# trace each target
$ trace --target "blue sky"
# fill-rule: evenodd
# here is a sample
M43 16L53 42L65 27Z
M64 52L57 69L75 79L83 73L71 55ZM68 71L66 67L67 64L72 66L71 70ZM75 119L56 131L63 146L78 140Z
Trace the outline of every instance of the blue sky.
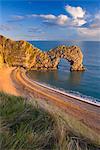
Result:
M24 39L22 40L100 40L100 5L99 0L0 0L0 34L16 40Z

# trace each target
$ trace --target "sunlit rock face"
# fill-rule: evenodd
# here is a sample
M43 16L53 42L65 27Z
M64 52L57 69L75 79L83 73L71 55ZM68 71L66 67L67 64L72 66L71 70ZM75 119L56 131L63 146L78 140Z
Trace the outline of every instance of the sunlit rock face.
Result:
M62 46L59 46L49 51L48 50L48 55L49 55L52 61L53 65L53 67L57 67L61 58L65 58L64 59L68 60L68 61L70 64L71 65L70 70L73 71L81 71L85 70L85 68L82 63L83 61L83 55L81 49L77 46L71 46L69 47L64 45L60 45Z
M46 52L44 52L39 49L35 47L31 44L27 42L20 40L22 41L13 41L4 37L5 36L0 36L0 67L2 67L5 62L8 66L20 66L30 70L53 70L58 68L58 64L59 64L61 58L67 59L71 66L70 69L72 71L81 71L85 70L85 69L82 63L83 59L83 55L81 49L77 46L72 46L68 47L64 45L60 46L57 47L53 49Z

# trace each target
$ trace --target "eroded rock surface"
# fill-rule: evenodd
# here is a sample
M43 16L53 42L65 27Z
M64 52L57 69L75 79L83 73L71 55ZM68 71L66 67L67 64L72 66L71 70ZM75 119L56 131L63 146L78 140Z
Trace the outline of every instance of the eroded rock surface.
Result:
M71 65L70 70L73 71L84 71L85 69L82 63L83 59L83 55L81 49L77 46L69 46L69 47L64 45L60 46L57 47L46 52L44 52L39 49L35 47L31 44L27 42L20 40L22 41L13 41L4 37L5 36L0 36L0 67L2 67L5 62L8 66L20 66L30 70L50 70L57 69L61 58L63 58L69 61L70 65Z

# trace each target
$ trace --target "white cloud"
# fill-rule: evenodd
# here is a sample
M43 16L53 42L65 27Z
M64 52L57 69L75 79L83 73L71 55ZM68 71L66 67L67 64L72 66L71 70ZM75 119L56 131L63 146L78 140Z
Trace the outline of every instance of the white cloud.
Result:
M72 21L72 25L75 26L79 26L79 27L85 24L87 22L83 19L75 19Z
M40 15L39 15L34 14L30 16L33 17L39 17L45 20L42 21L46 23L56 24L61 26L65 26L63 25L68 26L81 26L87 22L83 19L77 18L76 19L70 18L66 15L62 14L61 14L57 16L51 14L47 15L42 14Z
M92 38L96 39L94 38L99 39L100 39L100 32L99 28L79 28L77 29L78 33L81 37L93 39Z
M57 17L55 15L51 14L45 14L47 15L43 14L33 14L29 15L26 15L26 17L31 18L39 17L45 19L49 19L47 20L51 19L55 19Z
M83 18L85 15L85 10L84 10L80 7L73 7L68 5L66 6L65 7L66 11L75 19L79 18Z
M69 19L66 15L61 14L61 16L60 14L57 18L57 22L59 25L63 25L66 24Z
M56 19L56 16L51 14L47 14L49 15L40 15L40 17L48 20L52 19Z
M99 12L95 14L95 19L100 20L100 10Z
M92 28L99 28L100 26L100 11L96 14L91 16L91 14L88 18L88 12L81 7L79 6L75 7L68 5L65 6L66 11L71 15L69 16L68 17L66 13L66 15L62 14L57 15L51 14L31 14L22 16L20 15L15 15L11 16L12 18L11 22L12 21L14 21L26 19L33 19L31 18L41 19L42 22L45 23L53 25L56 25L70 27L82 27L85 23L87 27L88 26Z
M82 8L78 6L79 7L73 7L69 5L68 5L66 6L65 7L66 11L73 17L68 17L67 15L61 14L57 15L51 14L33 14L22 16L18 16L20 15L13 16L13 19L16 20L20 20L30 18L36 18L40 19L38 18L42 19L42 22L53 25L65 26L72 27L80 27L88 22L85 20L86 16L86 11ZM94 17L98 19L98 16Z
M61 25L65 25L68 20L69 19L67 15L65 15L61 14L57 16L52 14L45 14L47 15L43 14L38 14L40 15L36 14L31 14L33 15L27 15L28 18L37 18L35 17L39 18L38 17L43 19L43 22L48 23Z
M92 28L100 28L100 11L99 11L93 16L95 17L91 16L92 20L92 22L90 26Z
M68 5L66 6L65 7L66 11L72 16L72 25L75 26L80 26L84 25L87 21L86 22L85 17L86 11L84 10L80 7L73 7Z
M80 18L76 17L72 18L67 16L67 15L62 14L56 15L58 16L51 14L29 14L31 15L20 16L16 15L15 17L15 14L12 18L14 21L19 20L28 19L26 18L30 19L35 18L40 19L38 18L42 19L42 22L54 25L65 26L81 26L87 22L83 19L85 18Z

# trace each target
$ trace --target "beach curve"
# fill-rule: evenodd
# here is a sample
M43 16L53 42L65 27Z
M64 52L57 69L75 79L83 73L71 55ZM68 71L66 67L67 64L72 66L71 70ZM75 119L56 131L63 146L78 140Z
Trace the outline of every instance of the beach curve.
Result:
M19 95L27 97L35 97L44 100L48 101L59 108L67 114L72 116L81 123L79 127L74 124L72 125L77 131L79 130L80 134L84 137L91 140L91 141L100 145L100 107L89 103L72 98L69 96L56 90L50 89L44 86L44 85L42 86L41 84L34 81L31 81L26 75L26 73L24 69L12 68L8 68L6 67L2 69L1 68L0 73L2 73L2 77L0 77L0 81L2 81L2 83L0 85L0 91L1 91L14 95L18 96ZM81 127L85 129L81 131Z
M53 105L57 106L68 114L72 116L77 119L77 120L81 122L81 123L80 127L84 125L84 127L83 128L87 131L80 131L83 136L83 137L90 138L91 141L97 141L97 144L98 142L100 146L100 108L98 105L94 105L85 101L81 101L67 95L65 95L56 91L50 89L46 87L42 86L36 82L31 81L26 75L25 70L23 69L17 69L13 70L13 75L21 86L22 84L22 88L23 86L24 91L27 91L27 94L33 96L33 97L36 96L36 97L41 99L44 100L44 99L52 103L53 103ZM77 128L76 126L77 130L80 130Z

